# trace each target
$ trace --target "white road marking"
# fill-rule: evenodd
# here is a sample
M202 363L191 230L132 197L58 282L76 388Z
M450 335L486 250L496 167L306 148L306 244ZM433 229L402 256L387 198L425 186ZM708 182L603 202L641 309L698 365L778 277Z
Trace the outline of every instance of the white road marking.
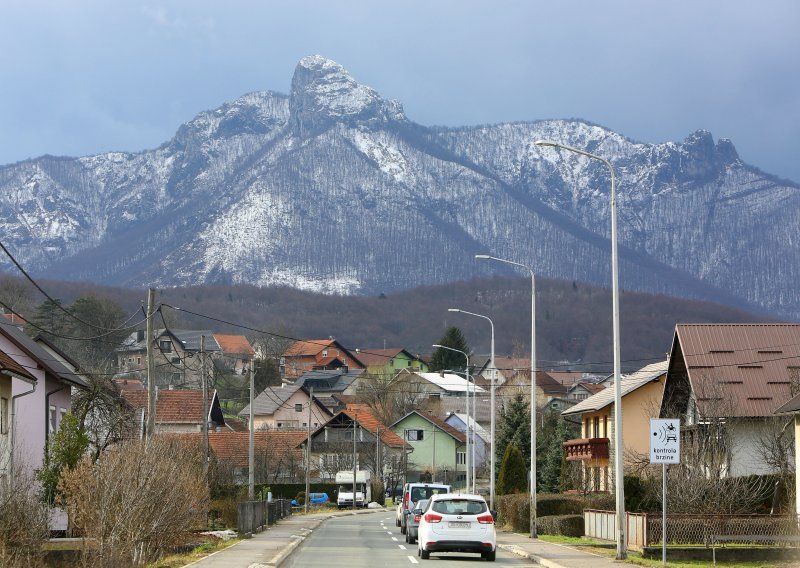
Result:
M418 564L419 563L417 559L414 557L409 555L407 558L409 559L411 563L416 564Z
M387 531L387 534L392 535L393 533L391 531Z
M395 537L392 537L392 540L396 542L399 540Z
M401 550L406 550L406 547L403 545L398 545Z

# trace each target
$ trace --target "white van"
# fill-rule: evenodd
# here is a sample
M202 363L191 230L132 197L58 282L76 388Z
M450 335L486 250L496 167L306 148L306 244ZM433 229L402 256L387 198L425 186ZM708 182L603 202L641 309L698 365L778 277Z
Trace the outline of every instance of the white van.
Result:
M451 493L452 489L450 485L431 483L407 483L404 487L401 503L399 504L397 513L401 534L406 534L407 516L413 511L415 503L423 499L429 499L434 495Z

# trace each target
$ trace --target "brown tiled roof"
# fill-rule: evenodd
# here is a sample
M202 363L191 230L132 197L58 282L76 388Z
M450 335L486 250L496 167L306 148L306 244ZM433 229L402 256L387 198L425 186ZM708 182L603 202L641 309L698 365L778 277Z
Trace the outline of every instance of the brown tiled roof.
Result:
M595 394L605 389L607 387L604 385L593 383L578 383L576 384L584 388L591 393Z
M113 379L113 381L117 386L121 390L137 391L138 390L145 390L145 387L143 381L139 379L121 378Z
M466 438L465 434L459 431L449 424L442 420L430 414L418 411L412 411L421 417L430 422L453 437L453 438L462 443L466 443Z
M324 349L328 348L336 340L328 339L321 339L319 340L299 340L290 345L283 354L285 357L300 356L315 356Z
M387 446L395 448L401 448L405 446L404 441L385 424L375 417L368 405L364 404L349 403L344 411L340 411L348 416L355 419L361 427L372 433L380 432L381 441Z
M403 348L388 348L386 349L369 349L357 352L357 357L361 363L368 367L373 366L381 366L385 365L393 358L400 354L403 350Z
M14 313L2 313L1 315L9 321L7 322L17 325L27 324L28 323L20 314Z
M710 411L711 405L719 405L719 398L725 399L732 416L747 417L771 416L775 409L789 400L793 368L800 370L800 324L678 324L676 328L676 338L681 350L692 389L702 412ZM674 366L670 361L670 372Z
M569 387L576 383L579 383L583 377L583 373L574 371L546 371L554 380L565 386Z
M240 432L225 431L221 432L209 432L209 446L219 460L231 462L241 467L246 467L249 462L249 432ZM255 453L270 453L274 455L290 453L298 460L302 459L302 450L298 448L306 439L306 433L301 431L275 431L257 430L253 432Z
M4 352L0 351L0 371L6 371L28 379L36 381L36 379L33 375Z
M156 423L168 423L201 424L203 412L202 391L198 390L168 390L160 389L157 394L156 409ZM126 390L122 389L122 396L133 408L144 410L146 420L147 414L148 392L144 390ZM210 413L216 391L208 391L208 408Z
M241 335L223 335L214 333L214 337L222 350L224 354L240 354L253 356L255 353L253 348L250 344L245 336Z

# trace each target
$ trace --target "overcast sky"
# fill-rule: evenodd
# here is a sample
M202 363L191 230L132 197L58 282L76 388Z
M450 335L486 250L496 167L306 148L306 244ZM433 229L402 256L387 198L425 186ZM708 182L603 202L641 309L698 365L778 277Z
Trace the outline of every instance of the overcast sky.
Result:
M9 0L0 14L0 165L45 154L78 156L112 150L136 151L158 146L194 115L256 89L288 93L294 67L302 56L316 53L340 62L359 82L372 86L384 97L401 100L409 119L425 125L468 125L549 118L584 118L642 142L680 141L696 129L709 129L716 139L731 138L743 159L765 171L800 183L800 3L795 0L736 1L517 1L423 0L343 2L199 0L155 2Z

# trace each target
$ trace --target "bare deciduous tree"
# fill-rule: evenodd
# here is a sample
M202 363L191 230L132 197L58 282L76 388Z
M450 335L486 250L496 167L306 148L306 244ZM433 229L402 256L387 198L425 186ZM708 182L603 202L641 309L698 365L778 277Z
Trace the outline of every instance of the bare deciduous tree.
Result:
M92 375L87 375L86 380L88 386L84 389L77 389L72 399L72 412L78 418L80 426L85 432L89 439L91 453L93 462L97 461L103 451L113 444L120 442L137 429L134 410L122 397L118 388L109 378Z
M16 473L14 477L0 482L0 566L12 568L33 567L44 566L43 545L49 536L48 523L48 509L37 494L37 485L31 475ZM23 472L27 469L17 463L16 472Z
M207 483L202 471L202 454L196 441L181 440L176 437L162 435L153 438L148 446L138 441L122 442L95 464L88 458L62 476L60 487L65 505L75 528L93 544L84 549L84 557L91 566L140 566L157 559L171 547L185 542L190 530L205 520L209 496Z

